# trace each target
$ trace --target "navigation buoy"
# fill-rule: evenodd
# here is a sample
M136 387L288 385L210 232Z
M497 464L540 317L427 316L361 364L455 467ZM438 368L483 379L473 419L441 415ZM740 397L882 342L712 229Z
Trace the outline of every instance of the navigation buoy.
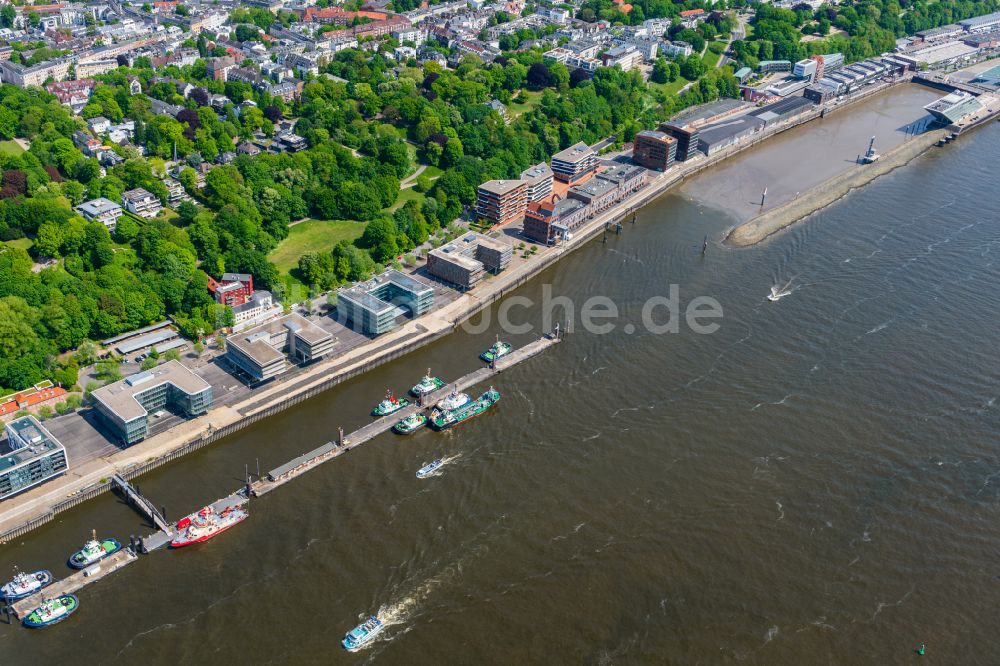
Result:
M918 655L923 656L925 653L925 644L921 642L921 645L916 651Z

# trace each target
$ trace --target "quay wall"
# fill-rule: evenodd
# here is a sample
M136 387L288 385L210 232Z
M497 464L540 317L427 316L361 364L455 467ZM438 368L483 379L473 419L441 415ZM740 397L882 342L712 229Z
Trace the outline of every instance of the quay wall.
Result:
M0 544L6 543L52 520L54 516L111 489L110 477L116 473L129 481L178 458L231 435L258 422L314 397L345 381L415 351L452 333L458 326L552 266L560 259L603 232L606 225L625 217L654 200L686 178L783 132L844 108L896 86L909 82L909 78L901 78L865 90L831 106L816 108L765 129L748 141L739 143L714 155L682 163L666 173L650 172L650 182L631 197L596 215L574 234L573 240L538 256L516 275L492 277L480 287L481 292L465 294L456 304L466 301L465 307L455 313L449 325L432 331L427 329L405 342L371 354L365 362L335 373L306 387L283 392L258 409L243 409L240 415L216 426L209 425L194 437L178 438L161 453L146 457L143 461L117 465L107 461L104 478L85 486L78 480L66 485L60 492L75 491L71 496L56 502L0 532ZM321 362L305 375L296 376L297 381L330 371L329 364Z
M855 166L810 189L795 199L762 214L734 228L727 236L726 243L736 247L747 247L755 244L835 202L853 190L868 184L877 178L907 164L948 134L948 130L933 130L916 136L882 155L879 160L872 164Z

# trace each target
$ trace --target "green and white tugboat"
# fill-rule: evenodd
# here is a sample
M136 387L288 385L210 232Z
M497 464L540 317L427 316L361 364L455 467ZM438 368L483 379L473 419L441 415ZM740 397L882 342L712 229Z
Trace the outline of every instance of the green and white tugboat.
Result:
M501 357L506 355L512 351L512 345L506 342L501 342L498 335L496 342L486 351L481 354L480 357L483 361L490 363Z
M432 413L430 420L431 426L436 430L444 430L471 419L485 412L498 402L501 394L492 387L477 399L457 409L448 411L436 410Z
M30 612L23 620L24 626L31 628L45 627L59 622L67 618L79 608L79 602L76 596L71 594L66 594L53 599L44 600L41 605Z
M431 375L431 369L428 368L427 373L418 384L411 388L410 392L413 396L418 397L431 393L445 386L445 382L441 379Z
M81 549L70 556L68 563L71 567L78 569L83 569L119 551L122 547L118 540L109 537L98 541L96 537L96 531L92 531L92 539L87 541Z
M372 412L372 416L380 417L394 413L402 409L410 404L409 400L405 398L396 398L391 390L387 390L385 399L377 405Z
M425 413L419 412L406 417L393 426L393 431L398 434L405 435L411 434L427 424L428 418Z

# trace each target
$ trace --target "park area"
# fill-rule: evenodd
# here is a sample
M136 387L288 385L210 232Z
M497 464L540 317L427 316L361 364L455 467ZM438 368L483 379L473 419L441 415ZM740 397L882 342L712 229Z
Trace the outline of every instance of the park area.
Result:
M330 252L342 240L353 241L361 236L365 228L365 223L348 220L319 220L308 218L291 226L288 237L281 241L275 249L268 255L268 259L275 264L287 284L301 284L292 272L297 268L299 257L309 253Z

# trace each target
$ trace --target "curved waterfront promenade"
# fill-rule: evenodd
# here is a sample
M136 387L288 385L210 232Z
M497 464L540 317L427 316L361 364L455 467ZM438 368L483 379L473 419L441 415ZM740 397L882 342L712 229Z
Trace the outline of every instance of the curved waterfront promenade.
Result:
M747 247L755 244L835 202L852 190L864 186L880 176L906 164L924 152L950 132L942 129L923 133L887 152L876 163L855 166L814 187L793 200L760 215L734 228L727 236L726 243L736 247Z

